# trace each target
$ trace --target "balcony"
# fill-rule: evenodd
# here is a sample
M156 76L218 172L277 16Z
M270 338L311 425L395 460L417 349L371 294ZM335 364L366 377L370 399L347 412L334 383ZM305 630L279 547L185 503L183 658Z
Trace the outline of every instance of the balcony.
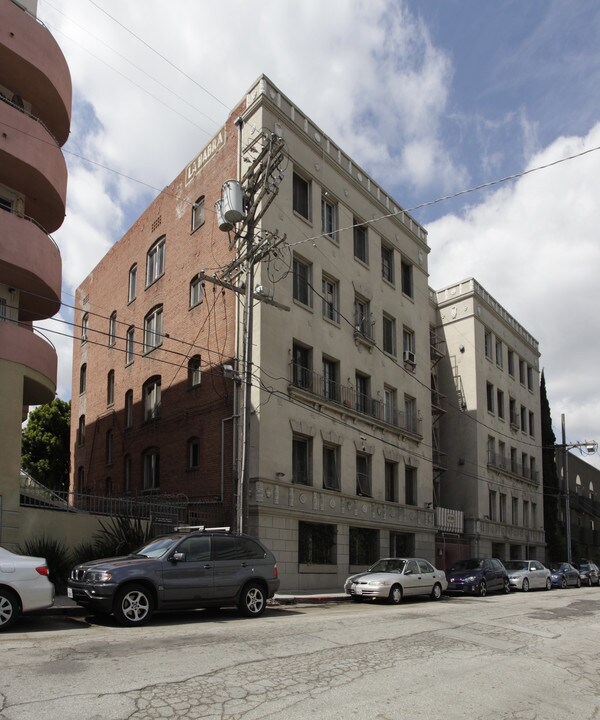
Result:
M25 209L28 215L34 218L48 232L52 232L59 228L65 217L67 176L66 162L58 145L47 129L33 118L21 112L11 104L0 101L0 123L3 135L0 145L0 182L25 196Z
M33 112L47 127L52 135L62 147L68 138L70 125L72 90L70 75L66 61L58 45L48 30L33 17L12 2L3 2L0 6L0 22L5 40L0 46L0 67L7 69L3 82L10 85L12 92L31 102Z
M358 392L351 386L344 386L332 380L316 373L296 363L290 363L290 388L296 390L312 398L318 398L320 402L330 403L345 412L355 413L359 416L367 417L381 424L391 426L418 438L422 437L420 428L422 421L417 416L417 412L409 413L399 412L396 408L368 395Z
M22 217L8 211L0 211L0 282L20 290L19 299L18 320L28 322L53 316L60 309L61 279L61 258L59 249L51 238L36 224L28 218Z
M55 397L57 370L57 354L55 348L44 338L35 332L29 324L0 321L0 360L11 362L22 366L24 379L23 384L24 391L23 400L23 405L35 405L50 402Z

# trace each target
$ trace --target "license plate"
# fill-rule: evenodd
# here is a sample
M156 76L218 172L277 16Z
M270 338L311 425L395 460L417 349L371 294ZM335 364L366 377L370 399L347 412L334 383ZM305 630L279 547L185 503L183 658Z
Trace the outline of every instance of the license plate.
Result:
M73 591L71 587L67 588L67 597L71 599L73 599Z

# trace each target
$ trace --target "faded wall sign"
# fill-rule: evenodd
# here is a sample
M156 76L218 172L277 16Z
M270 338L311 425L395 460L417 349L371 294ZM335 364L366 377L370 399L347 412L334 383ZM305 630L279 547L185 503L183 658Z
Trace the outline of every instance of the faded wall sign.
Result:
M185 181L186 186L219 149L224 145L226 137L225 126L218 131L218 132L192 162L186 167Z

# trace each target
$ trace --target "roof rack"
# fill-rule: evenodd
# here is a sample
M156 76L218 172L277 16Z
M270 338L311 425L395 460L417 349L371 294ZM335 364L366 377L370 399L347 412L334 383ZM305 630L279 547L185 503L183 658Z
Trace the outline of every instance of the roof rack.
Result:
M175 527L175 532L217 532L215 531L224 532L231 532L231 527L227 526L215 527L207 527L203 525L192 526L188 525L183 525Z

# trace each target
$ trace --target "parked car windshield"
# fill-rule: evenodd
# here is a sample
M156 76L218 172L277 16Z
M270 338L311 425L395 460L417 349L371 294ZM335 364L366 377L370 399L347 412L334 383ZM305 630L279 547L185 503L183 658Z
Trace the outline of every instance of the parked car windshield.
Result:
M390 572L399 573L403 571L406 561L399 559L384 559L379 561L369 568L369 572Z
M456 571L473 570L480 569L482 566L483 560L473 559L466 560L460 561L453 565L451 570Z
M509 561L503 562L507 570L528 570L528 563L523 561L518 561L512 560L514 561Z
M135 554L142 556L158 558L161 557L172 548L175 543L180 539L180 536L169 536L167 537L157 538L148 543L144 546L137 550Z

